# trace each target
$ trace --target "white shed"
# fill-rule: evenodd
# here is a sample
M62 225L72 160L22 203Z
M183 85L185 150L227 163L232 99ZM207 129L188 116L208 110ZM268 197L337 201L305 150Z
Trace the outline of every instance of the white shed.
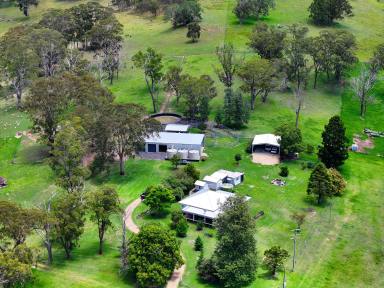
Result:
M175 124L167 124L164 130L166 132L184 133L187 133L190 126L191 125Z
M238 185L244 181L244 173L240 172L234 172L226 170L221 169L213 173L211 176L221 179L223 183L229 183L235 186Z
M273 154L280 154L280 143L281 137L273 134L261 134L255 136L252 143L252 153L257 152L269 152Z
M207 183L209 188L213 190L219 190L223 183L223 180L221 178L217 177L215 177L211 175L212 176L205 176L203 179L203 181Z

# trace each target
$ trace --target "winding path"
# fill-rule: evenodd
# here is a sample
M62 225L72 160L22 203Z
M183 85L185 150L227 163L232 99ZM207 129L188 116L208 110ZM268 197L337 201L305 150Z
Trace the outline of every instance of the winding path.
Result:
M132 214L136 207L141 203L141 199L139 198L129 204L125 210L125 224L128 230L129 230L133 233L137 234L140 230L139 228L134 222L132 218ZM174 271L171 277L168 281L166 287L167 288L177 288L182 279L182 277L185 271L185 265L184 263L181 267L175 270Z

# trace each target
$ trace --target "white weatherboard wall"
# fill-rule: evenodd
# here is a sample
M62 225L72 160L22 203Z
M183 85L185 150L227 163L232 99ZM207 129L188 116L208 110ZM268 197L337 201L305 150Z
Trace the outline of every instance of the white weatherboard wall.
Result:
M145 152L167 152L168 149L185 150L189 151L194 150L198 151L200 155L204 145L204 140L205 134L176 133L170 132L161 132L156 135L149 137L145 140Z

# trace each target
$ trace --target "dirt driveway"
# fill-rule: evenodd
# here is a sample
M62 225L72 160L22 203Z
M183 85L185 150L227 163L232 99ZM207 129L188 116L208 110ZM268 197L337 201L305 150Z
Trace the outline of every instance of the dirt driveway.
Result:
M134 222L132 218L132 214L135 208L141 203L141 199L139 198L134 201L126 208L125 213L125 224L127 228L127 229L136 234L140 232L139 228ZM182 279L182 277L185 271L185 265L184 263L181 267L175 270L174 271L171 277L168 281L166 287L167 288L177 288Z
M252 162L255 163L265 165L275 165L280 163L280 156L278 155L266 152L254 152L256 153L252 153Z

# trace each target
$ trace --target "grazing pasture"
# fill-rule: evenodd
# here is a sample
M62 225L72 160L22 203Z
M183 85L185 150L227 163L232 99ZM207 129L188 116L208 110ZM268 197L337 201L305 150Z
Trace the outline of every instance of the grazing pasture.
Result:
M238 170L245 172L245 182L236 188L236 193L252 197L249 202L252 214L264 211L265 215L258 219L256 236L259 256L262 260L264 250L278 244L292 255L292 234L295 224L290 217L294 212L305 212L307 217L297 243L297 264L295 272L291 272L291 257L286 264L288 287L305 288L346 287L384 287L383 215L384 199L382 193L384 185L384 138L374 138L375 147L364 154L350 153L350 157L341 170L347 182L347 189L342 197L336 197L319 207L305 194L310 170L302 167L318 160L315 154L302 153L299 160L285 163L290 172L284 187L272 186L269 181L278 177L279 166L270 167L254 164L245 150L248 142L255 134L270 133L283 122L294 122L296 101L292 92L273 92L264 105L259 98L246 128L236 132L215 129L207 134L206 151L209 160L195 164L201 172L201 178L219 169ZM218 63L215 53L215 47L225 42L232 42L239 58L248 57L253 53L247 46L248 36L257 21L251 19L240 25L232 12L235 0L202 0L203 14L201 39L195 44L188 43L185 28L172 29L170 22L165 22L162 15L154 17L126 12L116 12L117 18L124 25L123 66L118 79L111 85L104 83L116 97L116 102L123 103L133 102L144 105L150 113L152 103L146 88L142 71L133 67L131 56L138 51L151 46L163 55L164 67L183 62L183 70L193 75L209 74L215 81L219 95L211 101L210 121L214 119L215 114L223 102L223 85L219 82L214 70ZM16 109L14 101L2 91L0 101L0 176L7 178L8 186L0 190L0 198L15 201L27 207L38 205L57 190L54 177L47 161L47 148L25 136L15 139L16 132L30 130L31 123L26 114ZM97 228L89 221L71 260L65 260L61 249L54 247L54 265L48 268L41 262L34 271L35 280L27 287L135 287L132 279L122 279L119 275L119 251L121 240L121 218L114 217L115 228L106 234L105 255L97 255ZM359 118L359 104L348 87L348 75L342 88L335 84L326 84L320 79L319 89L313 90L311 80L306 91L300 122L304 143L317 147L321 142L321 132L331 116L339 113L344 121L349 139L355 134L362 134L363 128L384 131L384 81L375 87L375 102L369 106L365 119ZM120 176L115 164L109 175L88 179L85 189L93 189L102 184L108 184L117 188L123 208L139 196L147 186L159 183L174 172L169 162L132 159L126 161L126 176ZM358 60L365 62L371 57L374 47L384 40L384 3L376 0L353 0L352 4L354 16L339 22L331 28L350 31L356 36ZM199 254L193 250L194 239L200 234L204 242L205 256L210 256L215 246L215 230L207 228L197 232L195 224L190 224L187 238L181 238L181 249L186 261L186 269L181 288L215 287L201 282L197 276L195 265ZM311 0L276 0L276 9L260 20L272 25L304 24L309 26L311 36L315 35L322 29L309 24L307 8ZM25 18L13 4L4 3L0 4L0 34L17 25L36 23L44 12L51 8L62 9L84 2L42 0L37 7L31 7L30 17ZM263 267L259 267L256 279L249 288L282 287L282 272L273 280ZM142 203L134 212L134 220L139 226L152 221L168 228L170 221L170 213L162 218L153 218L145 214L146 208ZM40 261L46 258L39 238L35 235L27 241L40 252ZM234 156L239 152L243 159L238 167L235 163ZM177 111L175 100L171 99L169 110ZM160 102L164 101L165 93L161 91ZM170 211L178 208L178 204L172 204ZM102 5L111 4L103 0Z

